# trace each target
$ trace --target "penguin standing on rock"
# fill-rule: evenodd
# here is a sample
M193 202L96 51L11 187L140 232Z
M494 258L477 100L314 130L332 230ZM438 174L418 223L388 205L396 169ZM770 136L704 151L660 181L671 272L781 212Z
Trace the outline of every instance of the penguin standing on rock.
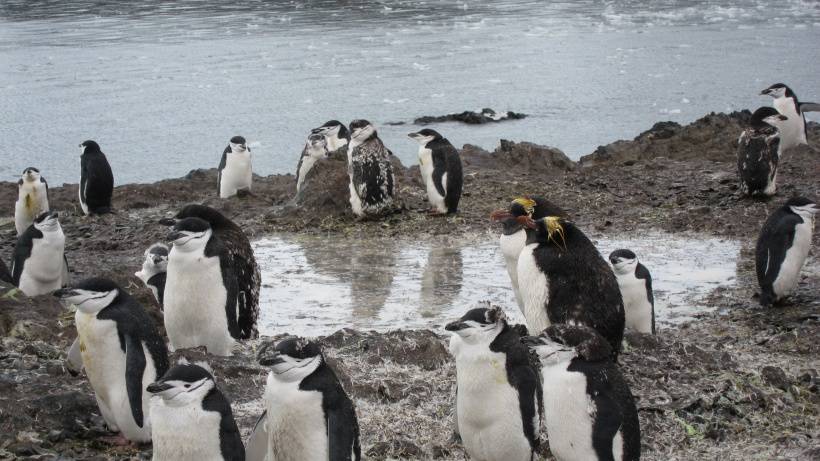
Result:
M18 236L20 235L31 225L35 218L44 212L49 211L48 192L48 186L46 181L41 175L39 169L30 166L23 171L21 178L18 182L18 199L15 205L15 225Z
M457 212L463 185L462 165L459 153L451 143L437 132L430 129L424 129L416 133L409 133L409 137L417 141L420 145L418 156L421 176L425 183L428 199L432 207L431 214L452 214Z
M256 327L259 311L259 293L261 282L260 271L248 238L240 227L217 210L208 206L196 204L190 204L181 209L173 218L165 218L159 222L165 225L173 225L182 219L196 217L208 222L214 235L219 238L226 251L236 280L237 290L236 298L238 315L238 335L235 339L252 339L259 335Z
M317 161L327 157L328 153L326 138L321 134L312 133L309 137L301 154L296 173L297 180L296 189L297 194L299 193L307 175Z
M12 266L12 283L28 296L35 296L48 293L60 288L68 283L68 270L64 252L65 248L65 237L56 212L48 211L38 216L34 221L18 239L14 251L14 258Z
M749 127L742 132L738 140L737 161L738 174L740 181L740 189L742 193L752 196L771 196L775 194L778 163L781 155L782 135L781 131L786 127L787 117L777 112L773 107L761 107L755 111L751 118Z
M518 218L525 216L535 220L548 216L566 216L565 212L555 205L543 198L535 196L523 196L514 199L507 210L496 210L491 215L491 219L502 224L502 233L500 237L500 246L507 270L519 308L524 312L524 305L519 288L517 268L519 256L526 244L529 234L533 232L519 222Z
M624 307L617 281L611 269L592 243L574 224L562 218L550 216L536 221L526 217L519 218L520 222L535 230L534 239L522 250L518 264L518 278L521 292L525 305L524 313L529 331L533 334L539 333L550 325L563 323L587 325L595 329L610 342L615 360L620 351L625 321Z
M819 211L816 203L804 197L795 197L773 212L765 222L756 244L755 261L757 278L762 291L760 301L763 306L768 306L781 300L793 291L799 280L801 270L811 246L815 214Z
M163 307L163 303L169 250L168 246L163 243L155 243L148 248L144 253L144 260L141 270L135 273L135 276L139 278L151 291L159 304L161 310Z
M237 194L239 190L246 191L251 191L252 177L251 153L244 137L240 136L235 136L229 140L229 145L224 149L218 169L218 192L220 198L228 198Z
M543 380L545 421L551 454L560 461L595 461L614 460L635 461L640 459L640 424L634 399L626 381L617 366L611 359L612 351L608 342L593 329L583 325L556 324L549 327L537 337L526 337L522 340L536 353L541 363L541 373Z
M298 337L290 337L275 343L264 344L258 354L260 364L271 367L267 380L264 396L266 410L254 429L248 444L247 457L248 461L275 460L311 460L352 461L361 459L358 422L354 405L346 393L334 372L326 362L318 344Z
M96 398L99 409L108 426L112 431L119 432L129 441L146 442L151 440L151 424L149 408L149 396L145 388L168 370L167 349L153 321L140 304L113 281L101 278L90 278L72 287L59 290L54 293L64 304L76 306L75 322L83 365Z
M350 133L344 124L336 120L330 120L321 126L313 129L312 134L319 134L325 137L327 150L332 153L339 149L348 145L350 138Z
M787 118L784 125L781 130L781 147L782 153L793 147L807 144L806 125L804 112L813 112L820 111L820 104L816 103L799 102L795 93L786 85L782 83L777 83L765 89L759 94L764 95L768 95L775 99L773 103L778 112Z
M348 146L348 162L350 181L350 201L353 213L359 217L377 217L388 213L394 209L394 177L392 165L389 158L391 154L378 137L375 127L366 120L354 120L350 125L351 140Z
M114 181L112 171L105 155L95 141L88 140L79 145L82 150L81 161L81 174L79 190L79 198L82 210L86 215L111 213L111 203Z
M613 268L623 300L625 313L625 328L643 333L655 334L655 323L654 300L651 275L646 267L639 262L635 253L627 249L620 249L612 252L609 257Z
M184 361L173 367L158 380L147 386L147 391L158 397L151 399L152 437L153 461L245 461L245 452L240 433L234 419L230 403L216 385L212 372L203 365L190 364Z

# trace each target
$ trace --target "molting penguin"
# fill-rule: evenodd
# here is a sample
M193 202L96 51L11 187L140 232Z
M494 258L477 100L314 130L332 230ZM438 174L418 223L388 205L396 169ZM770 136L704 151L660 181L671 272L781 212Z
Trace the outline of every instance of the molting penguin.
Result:
M774 98L774 106L780 114L784 115L787 119L781 128L781 151L783 152L795 146L807 144L806 129L806 124L804 112L820 111L820 104L814 103L803 103L799 102L797 96L789 87L782 83L777 83L765 89L759 94L764 95L768 95Z
M54 293L64 304L76 306L75 321L83 366L95 395L100 412L111 430L121 432L124 437L131 441L146 442L151 439L151 427L149 407L149 397L145 388L168 370L167 349L153 321L140 304L113 281L101 278L90 278L72 287L59 290Z
M307 175L317 161L321 159L326 158L328 154L327 143L325 136L321 134L310 134L301 154L296 173L297 180L296 189L297 194L299 193Z
M350 182L350 201L353 212L357 217L378 216L383 215L393 210L394 188L394 178L392 165L390 161L390 152L378 137L375 127L369 122L365 120L354 120L350 125L351 139L348 149L348 159Z
M619 249L612 252L609 256L623 300L625 313L625 328L643 333L655 334L655 324L654 301L651 276L646 267L639 262L635 253L627 249Z
M266 410L254 429L248 444L247 460L317 460L344 461L361 459L358 422L354 405L345 392L335 373L326 362L318 344L298 337L289 337L275 344L269 343L263 345L258 354L259 360L262 365L271 367L264 395Z
M18 236L24 232L32 223L36 217L49 210L48 195L48 186L46 181L41 175L39 169L30 166L23 171L21 178L18 182L18 199L15 205L15 225Z
M240 136L235 136L230 139L229 145L224 149L218 169L218 192L220 198L228 198L237 194L239 190L251 191L252 176L251 153L244 137Z
M205 346L208 352L215 355L227 356L232 354L232 348L239 334L237 302L237 283L228 253L219 237L214 234L208 222L198 218L185 218L175 224L168 238L173 244L168 259L164 304L164 321L171 348L175 349Z
M543 382L545 419L551 453L558 461L623 460L638 460L640 456L640 425L635 402L627 383L616 364L611 361L612 351L607 341L594 330L585 325L551 325L540 336L524 338L524 342L530 346L540 359Z
M28 296L42 295L54 291L68 283L68 270L64 252L65 246L65 237L56 212L47 211L38 216L30 226L18 238L14 251L14 257L12 265L12 280L15 285Z
M616 279L611 269L592 243L574 224L562 218L551 216L535 221L525 216L517 219L536 232L521 253L518 263L518 280L525 306L524 313L530 333L539 333L551 324L565 323L586 325L595 329L609 341L616 359L621 347L625 319L623 303Z
M79 196L81 207L85 215L110 213L114 181L112 171L105 155L95 141L88 140L79 145L82 150L81 161L81 176L79 190Z
M425 183L428 199L432 207L432 213L449 214L456 213L462 192L463 180L461 159L457 150L448 140L432 129L424 129L416 133L409 133L409 137L417 141L420 145L418 156L421 176Z
M755 111L751 118L749 127L742 132L738 140L737 165L741 192L747 195L756 195L769 196L774 195L776 188L777 167L781 153L781 131L787 122L787 117L777 112L773 107L761 107Z
M147 386L147 391L155 396L151 401L152 437L153 461L202 461L206 460L221 461L245 461L245 452L240 433L234 419L230 403L217 386L210 370L202 366L183 361L169 370L157 381Z
M762 291L759 302L766 307L780 300L791 293L798 283L800 272L811 246L814 226L814 216L819 211L816 203L804 197L797 197L788 200L785 204L773 212L766 221L757 240L755 258L757 278Z
M336 120L330 120L321 126L313 129L312 134L320 134L325 137L327 152L333 152L343 147L348 145L350 138L349 132L345 125Z
M514 199L510 204L508 210L496 210L491 215L491 219L502 224L502 233L500 237L500 246L518 306L523 312L524 306L519 287L517 269L519 256L527 241L528 234L533 233L518 221L518 217L527 216L536 220L548 216L566 216L563 210L545 199L535 196L523 196Z
M144 261L141 270L135 273L135 276L139 278L151 291L159 304L161 310L163 307L163 303L169 250L168 246L162 243L155 243L148 248L144 253Z
M192 217L199 218L208 222L214 235L219 238L227 251L236 280L237 288L237 304L239 333L236 339L250 339L259 336L256 326L259 310L259 293L261 282L260 271L248 238L239 226L215 209L204 205L192 204L186 206L177 213L174 218L167 218L160 220L162 224L173 225L179 220Z
M542 408L542 391L536 368L530 362L527 348L521 343L519 334L507 324L503 311L498 307L472 309L458 320L448 324L445 329L454 333L449 347L456 360L457 382L456 410L458 430L466 450L471 458L485 460L531 460L538 447L539 416Z

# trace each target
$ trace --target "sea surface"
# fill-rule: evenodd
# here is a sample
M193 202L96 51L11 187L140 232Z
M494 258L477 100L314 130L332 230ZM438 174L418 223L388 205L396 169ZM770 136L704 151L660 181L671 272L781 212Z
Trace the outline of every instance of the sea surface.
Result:
M14 180L26 166L38 166L52 185L78 181L79 142L95 138L109 157L117 183L146 182L183 175L191 169L216 166L229 137L243 134L253 146L255 172L264 174L293 172L309 129L331 119L367 118L376 124L387 146L407 164L416 162L417 145L405 137L418 126L392 126L389 122L411 122L415 117L488 108L529 113L528 119L476 127L450 123L433 126L458 146L468 142L492 150L500 138L531 141L558 147L574 158L590 153L599 145L635 136L663 119L687 123L711 111L732 111L771 103L757 93L774 82L787 82L803 100L820 100L820 2L793 0L666 1L632 0L560 2L505 0L261 1L211 1L2 0L0 12L0 180Z

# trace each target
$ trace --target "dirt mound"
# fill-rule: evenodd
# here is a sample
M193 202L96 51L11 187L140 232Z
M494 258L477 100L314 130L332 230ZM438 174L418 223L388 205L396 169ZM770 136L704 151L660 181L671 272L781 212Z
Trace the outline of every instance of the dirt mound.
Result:
M491 153L479 147L467 144L461 149L461 157L466 169L470 170L483 169L498 169L527 172L531 174L552 173L570 171L575 168L575 163L571 160L559 149L527 142L517 142L501 139L498 147Z

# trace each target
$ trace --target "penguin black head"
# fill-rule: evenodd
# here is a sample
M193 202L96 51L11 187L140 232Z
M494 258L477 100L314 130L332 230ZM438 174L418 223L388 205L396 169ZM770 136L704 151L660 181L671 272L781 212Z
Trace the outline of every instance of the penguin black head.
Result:
M765 89L761 91L760 95L768 95L776 99L784 97L795 97L794 92L786 85L782 83L776 83Z
M80 144L81 152L84 153L101 153L100 147L95 141L91 140L87 140Z
M547 244L565 250L567 249L567 241L571 235L576 229L571 222L561 217L555 216L548 216L535 220L527 216L522 216L517 218L520 223L529 228L535 230L535 240L539 243Z
M171 241L175 248L185 251L204 247L211 235L211 227L208 222L200 218L191 217L182 219L175 223L167 238Z
M147 386L146 391L162 398L166 405L179 407L202 401L205 397L215 386L214 376L205 368L196 364L182 363L171 368L157 381Z
M417 141L420 145L425 146L429 143L433 141L444 139L439 133L434 130L425 128L418 132L410 133L409 132L408 137Z
M327 156L328 152L327 147L327 138L323 134L317 133L313 133L308 136L306 143L307 150L309 155L319 157L323 156Z
M500 307L496 306L471 309L458 320L447 324L445 330L452 332L459 336L464 341L472 344L479 343L490 343L502 331L507 327L506 315Z
M810 219L819 211L817 203L805 197L793 197L786 202L783 207L800 216L807 219Z
M257 357L261 365L271 367L272 373L278 380L289 382L300 381L314 372L324 361L320 346L316 342L295 336L286 338L276 343L267 343L260 348Z
M113 303L120 295L123 290L118 284L110 279L96 277L84 280L70 287L66 287L55 291L53 295L58 298L66 306L72 305L76 306L78 310L88 314L96 314Z
M42 232L47 232L57 230L60 226L58 218L58 213L55 211L45 211L35 218L32 224L36 229Z
M217 210L206 205L194 204L189 204L184 207L172 218L164 218L160 219L159 223L168 226L172 226L182 219L194 217L202 219L210 223L212 227L226 228L227 227L236 227L236 225Z
M538 336L530 336L522 338L523 342L538 355L542 365L546 366L564 363L568 364L572 360L577 358L591 362L611 360L612 350L608 342L594 329L585 325L553 324Z
M354 141L360 144L372 138L378 137L375 127L368 121L363 119L358 119L351 122L349 128L351 141Z
M755 129L760 129L770 127L780 128L788 118L780 113L773 107L759 107L752 115L750 122L750 126Z
M621 274L634 273L638 261L635 253L627 249L619 249L614 251L608 256L615 272Z
M526 217L537 219L548 215L555 216L566 216L563 210L562 210L550 202L540 197L525 195L516 198L511 201L507 210L496 210L491 215L491 220L502 223L504 227L504 233L508 235L517 231L524 227L524 223L517 218Z
M30 182L34 182L39 181L40 177L40 170L34 167L29 167L22 171L21 179Z
M168 257L169 253L169 249L167 245L163 243L155 243L148 248L144 253L146 260L150 260L153 265L158 266L163 266L167 264Z
M327 138L350 139L350 135L348 129L339 120L329 120L321 126L311 130L312 134L319 134Z
M234 152L239 152L250 151L247 145L245 138L241 136L234 136L229 140L231 151Z

